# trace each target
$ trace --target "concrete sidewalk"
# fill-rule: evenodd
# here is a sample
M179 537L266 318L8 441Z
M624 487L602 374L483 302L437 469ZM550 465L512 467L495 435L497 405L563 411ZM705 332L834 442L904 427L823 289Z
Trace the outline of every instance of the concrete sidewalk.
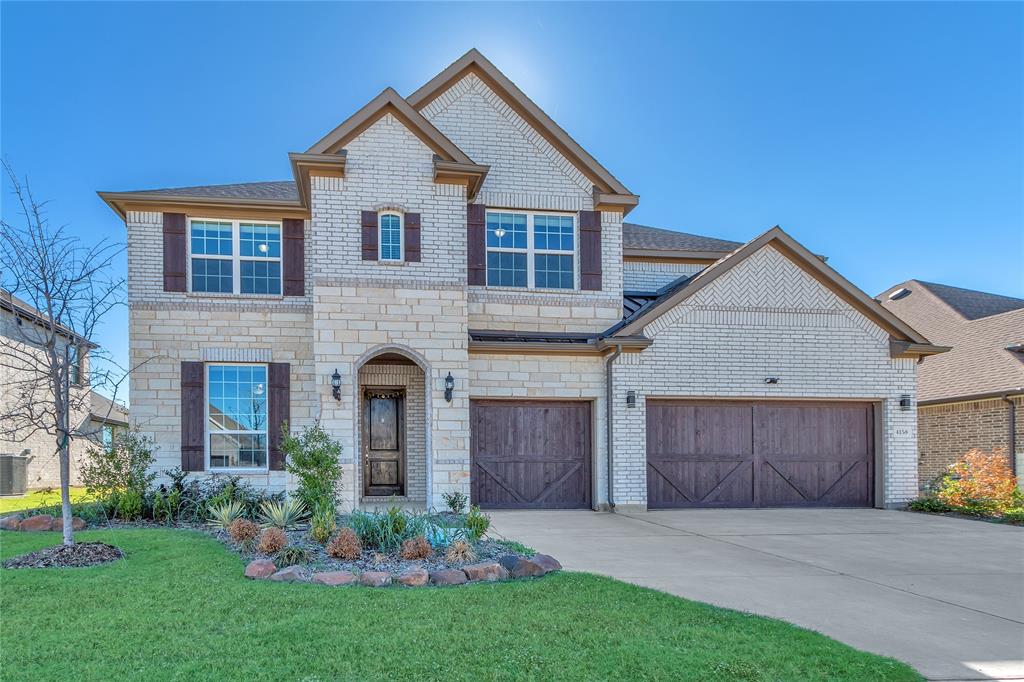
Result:
M815 510L681 510L607 514L584 511L491 511L494 531L557 557L567 569L593 572L716 605L776 617L819 632L861 649L905 660L931 680L1024 679L1024 529L981 522L892 511L843 509Z

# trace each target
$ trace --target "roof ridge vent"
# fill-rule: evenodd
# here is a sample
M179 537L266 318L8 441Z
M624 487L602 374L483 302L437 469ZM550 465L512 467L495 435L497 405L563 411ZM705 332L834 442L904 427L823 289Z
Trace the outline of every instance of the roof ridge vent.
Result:
M889 294L888 300L893 301L901 299L907 297L911 292L910 288L902 287Z

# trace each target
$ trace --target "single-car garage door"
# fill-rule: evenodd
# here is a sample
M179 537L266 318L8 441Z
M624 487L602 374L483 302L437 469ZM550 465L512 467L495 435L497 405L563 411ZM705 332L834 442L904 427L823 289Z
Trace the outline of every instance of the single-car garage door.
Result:
M873 412L871 403L837 402L751 402L660 400L647 400L647 483L649 508L707 507L840 506L872 506L874 487L874 435Z
M474 504L493 509L560 508L589 508L591 497L591 423L590 404L585 402L473 400L471 404L471 498Z

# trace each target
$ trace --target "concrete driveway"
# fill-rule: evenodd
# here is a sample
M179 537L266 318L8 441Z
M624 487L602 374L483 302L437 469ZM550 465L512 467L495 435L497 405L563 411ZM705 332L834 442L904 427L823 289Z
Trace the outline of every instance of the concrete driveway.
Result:
M1024 679L1024 529L980 522L881 510L682 510L608 514L585 511L492 511L494 531L557 557L567 569L594 572L692 599L778 618L821 632L851 646L904 660L932 680Z

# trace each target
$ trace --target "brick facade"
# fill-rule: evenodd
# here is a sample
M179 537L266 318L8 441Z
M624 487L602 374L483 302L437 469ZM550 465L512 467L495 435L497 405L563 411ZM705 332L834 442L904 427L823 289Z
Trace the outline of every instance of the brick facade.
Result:
M1010 445L1010 404L999 398L983 400L918 406L918 432L920 484L925 486L944 472L947 467L973 448L989 451L1000 449L1008 453ZM1016 406L1016 418L1015 422L1018 478L1024 473L1024 395L1011 397Z
M634 291L653 292L684 275L691 276L696 274L706 267L706 264L639 261L626 261L624 265L624 289L628 291Z

